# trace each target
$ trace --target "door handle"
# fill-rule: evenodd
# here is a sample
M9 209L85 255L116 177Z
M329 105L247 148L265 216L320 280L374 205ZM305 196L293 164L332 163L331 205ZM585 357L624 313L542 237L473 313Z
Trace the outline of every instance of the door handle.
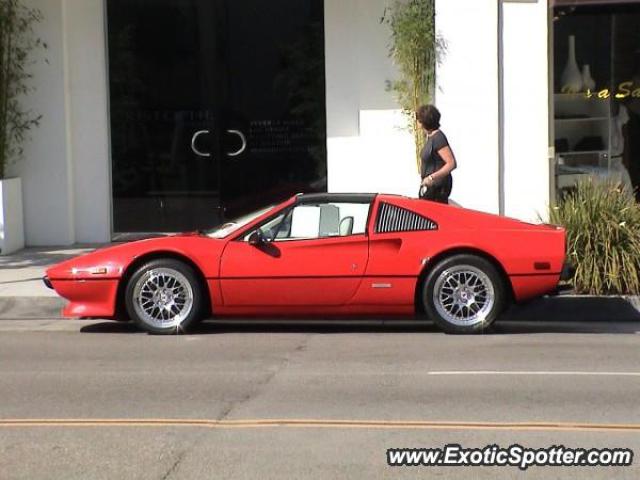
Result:
M230 152L226 154L230 157L235 157L240 155L246 150L247 146L247 141L245 136L241 131L237 130L227 130L227 133L232 134L239 136L242 143L242 145L238 151L234 152Z
M201 157L211 157L211 153L204 152L198 149L197 145L197 141L200 136L212 133L208 130L200 130L195 132L191 140L191 147L193 152L197 155ZM245 135L241 131L237 130L227 130L227 133L239 136L242 144L240 148L236 151L227 153L228 157L235 157L240 155L246 150L247 146L247 141Z
M195 132L192 138L191 143L191 147L193 152L197 155L201 157L211 157L211 153L202 152L202 151L198 149L196 143L198 139L201 135L208 134L211 132L208 130L198 130L200 131Z

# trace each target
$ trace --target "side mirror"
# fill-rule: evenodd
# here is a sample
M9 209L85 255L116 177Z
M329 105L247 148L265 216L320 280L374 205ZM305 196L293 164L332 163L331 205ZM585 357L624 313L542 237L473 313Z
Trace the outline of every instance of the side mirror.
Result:
M267 241L261 230L256 230L249 236L248 243L251 245L256 247L264 245Z

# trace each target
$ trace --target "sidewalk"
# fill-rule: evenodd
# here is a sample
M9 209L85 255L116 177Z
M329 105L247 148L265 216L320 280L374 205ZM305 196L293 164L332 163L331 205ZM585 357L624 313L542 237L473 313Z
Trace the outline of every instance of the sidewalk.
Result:
M80 245L70 247L28 248L14 254L6 256L0 256L0 319L18 318L23 319L52 318L59 317L60 311L65 302L54 291L47 288L42 281L46 269L55 264L65 260L93 250L100 245Z

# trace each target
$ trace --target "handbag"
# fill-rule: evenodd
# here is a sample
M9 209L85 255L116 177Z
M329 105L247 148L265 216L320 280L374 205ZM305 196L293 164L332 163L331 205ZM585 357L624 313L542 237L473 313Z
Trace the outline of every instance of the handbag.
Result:
M442 195L442 189L436 186L428 187L424 185L421 185L418 195L419 198L425 200L435 200L439 199Z

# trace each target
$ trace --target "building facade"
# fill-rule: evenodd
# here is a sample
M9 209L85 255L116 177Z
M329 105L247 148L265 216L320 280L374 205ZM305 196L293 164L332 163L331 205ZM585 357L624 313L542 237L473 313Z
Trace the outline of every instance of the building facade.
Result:
M389 30L380 21L388 0L27 0L45 14L37 33L49 46L34 67L36 92L25 101L43 118L27 147L24 160L13 166L11 173L22 178L26 242L31 246L106 242L133 234L177 231L209 226L300 191L383 192L416 196L419 182L410 133L392 95L384 87L397 74L388 54ZM442 126L458 159L452 199L462 206L528 220L543 218L558 194L584 178L615 179L635 188L640 181L640 63L640 1L550 0L436 0L436 29L447 46L437 70L436 103L443 115Z

